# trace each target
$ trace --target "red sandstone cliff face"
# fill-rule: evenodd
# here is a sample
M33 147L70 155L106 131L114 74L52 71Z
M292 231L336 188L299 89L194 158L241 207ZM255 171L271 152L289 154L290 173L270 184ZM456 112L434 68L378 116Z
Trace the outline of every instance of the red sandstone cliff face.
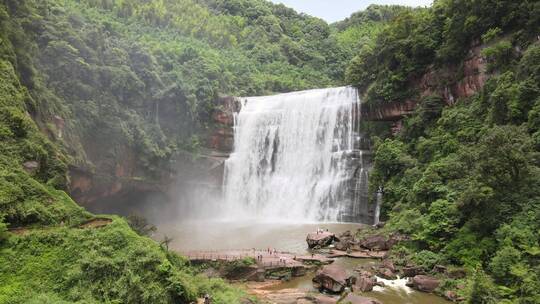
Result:
M457 99L469 97L480 91L483 87L488 77L486 66L486 60L481 55L481 51L484 46L478 45L471 48L468 55L461 65L450 66L440 69L436 69L432 67L426 72L418 82L413 82L412 85L418 87L421 93L420 97L428 96L434 94L442 96L449 105L453 104Z
M210 132L208 136L207 145L210 149L226 153L230 153L232 151L234 142L234 133L233 129L234 123L234 116L240 109L240 102L236 97L222 97L218 101L218 108L214 113L212 117L214 126L215 126Z
M138 163L135 152L125 145L117 147L119 157L100 160L92 160L97 166L98 170L90 170L83 168L71 167L69 171L70 178L69 191L73 199L79 203L87 205L99 200L126 192L163 192L172 181L171 175L164 172L156 178L151 178L145 177L143 172ZM91 153L88 157L92 157Z
M410 86L417 88L420 93L419 99L426 96L435 95L442 96L448 105L454 104L458 99L472 96L481 90L485 84L488 78L486 67L486 60L481 55L482 45L476 45L470 50L468 55L461 65L449 66L442 68L431 67L418 79L411 79ZM375 121L391 121L396 122L394 131L398 132L401 127L400 119L414 112L418 100L410 100L380 104L373 106L364 106L362 109L362 115L364 119Z
M118 143L113 147L103 147L90 143L83 144L85 154L95 167L92 169L72 166L69 171L70 180L69 191L72 197L79 203L89 207L94 203L114 197L120 199L124 196L135 193L160 193L173 198L179 196L172 188L180 182L187 184L191 183L198 184L203 183L221 187L224 162L233 148L234 139L233 137L234 113L239 111L240 105L238 99L231 97L224 97L217 100L217 109L212 116L211 127L203 140L203 150L195 160L192 155L181 154L171 161L171 170L155 173L150 177L138 160L137 152L128 146ZM173 127L176 117L168 111L168 115L160 116L160 121L168 131L174 132ZM205 176L197 175L199 173Z

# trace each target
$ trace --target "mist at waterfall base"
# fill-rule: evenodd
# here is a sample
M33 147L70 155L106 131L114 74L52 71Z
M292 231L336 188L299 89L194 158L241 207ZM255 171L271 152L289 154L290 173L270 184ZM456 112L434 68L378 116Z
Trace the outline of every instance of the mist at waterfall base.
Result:
M356 89L349 87L340 87L288 93L271 96L242 98L241 111L235 116L234 150L226 161L223 170L223 189L212 188L212 174L205 174L201 168L212 167L212 158L201 158L194 162L183 161L177 169L180 176L190 176L189 181L179 181L174 190L178 199L175 219L170 221L160 220L158 225L161 232L182 240L173 244L177 250L271 247L294 251L305 252L305 235L323 225L336 233L359 228L354 222L373 223L374 210L370 211L367 195L367 182L368 162L359 146L361 136L357 133L359 101Z
M234 150L226 161L224 168L223 196L190 203L182 207L184 215L189 214L192 219L201 217L214 220L272 222L358 222L373 223L373 211L369 211L367 195L367 166L363 160L364 151L358 148L361 138L357 130L360 105L356 89L348 87L313 90L259 97L241 98L241 111L235 116L234 137Z
M156 238L161 240L165 235L172 238L169 248L179 252L215 250L225 252L236 249L257 248L261 249L270 248L300 254L310 254L305 240L307 234L322 228L338 234L348 230L355 231L363 226L359 222L370 224L376 222L381 198L379 192L377 202L370 210L367 194L367 173L369 169L368 151L360 147L361 137L356 130L359 105L356 90L345 87L248 98L242 99L242 108L236 117L234 151L225 163L223 187L220 192L211 184L211 176L196 168L180 168L180 173L194 172L189 181L182 181L177 185L178 207L178 219L159 223ZM401 284L388 282L388 287L365 294L389 304L440 304L449 302L433 295L417 292ZM313 272L294 279L271 288L277 290L295 288L309 292L317 292L312 283ZM376 262L372 260L341 258L333 262L349 270L355 269L363 264Z

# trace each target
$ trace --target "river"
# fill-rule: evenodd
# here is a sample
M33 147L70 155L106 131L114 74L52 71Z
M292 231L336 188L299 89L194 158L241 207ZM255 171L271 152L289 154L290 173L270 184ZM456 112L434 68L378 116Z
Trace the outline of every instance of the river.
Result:
M301 254L309 253L305 239L307 234L314 231L318 228L328 229L333 232L338 234L348 230L355 231L363 226L361 224L341 223L307 223L297 224L289 222L275 223L269 223L248 221L244 222L238 221L231 222L223 221L198 221L194 222L175 222L160 224L156 238L160 239L165 235L174 238L169 247L179 252L198 250L227 250L257 248L264 249L269 248ZM373 292L362 293L363 295L377 299L386 304L443 304L452 303L440 297L430 294L419 292L405 286L405 279L396 281L386 281L386 288L377 287ZM276 291L292 288L315 292L311 280L315 273L309 273L305 276L294 278L289 281L267 288ZM375 260L365 259L338 258L334 263L338 264L351 271L363 265L377 262Z

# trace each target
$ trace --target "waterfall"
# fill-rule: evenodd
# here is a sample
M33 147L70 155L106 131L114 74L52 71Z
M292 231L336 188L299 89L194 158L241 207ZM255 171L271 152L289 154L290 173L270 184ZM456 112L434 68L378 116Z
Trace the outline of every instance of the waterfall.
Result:
M373 225L377 226L380 222L380 211L383 200L383 192L382 187L379 187L379 188L376 194L376 204L374 216Z
M352 218L365 208L360 208L356 188L365 186L358 184L358 178L354 178L358 170L358 153L355 149L355 143L359 137L356 131L359 122L355 120L359 113L359 97L356 89L351 87L310 90L269 96L241 98L242 107L235 118L234 137L234 151L226 162L224 183L225 201L221 212L222 216L236 219L252 218L271 221L291 220L300 221L339 221ZM362 183L368 185L365 173L361 172L359 177Z

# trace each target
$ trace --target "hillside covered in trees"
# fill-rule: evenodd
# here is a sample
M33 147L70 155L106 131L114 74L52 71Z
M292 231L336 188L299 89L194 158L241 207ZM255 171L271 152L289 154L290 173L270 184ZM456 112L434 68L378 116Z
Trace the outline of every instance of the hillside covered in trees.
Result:
M104 183L111 183L110 174L118 170L117 162L131 152L137 160L136 179L156 180L169 169L171 157L182 151L197 153L219 95L255 95L343 84L344 69L362 35L373 37L384 18L374 16L369 25L357 24L358 30L336 29L319 19L299 14L285 6L257 0L241 1L183 1L5 0L0 2L0 173L0 277L0 303L120 302L127 303L187 303L212 290L216 303L237 303L244 294L225 285L222 281L202 279L183 259L168 251L165 244L160 245L133 232L124 219L115 217L102 229L90 229L102 220L76 205L65 193L70 183L69 169L76 168L97 174Z
M539 303L540 295L540 204L539 138L538 118L540 103L540 42L537 35L540 29L540 4L536 1L436 1L431 9L403 13L386 25L372 47L362 49L352 61L347 70L347 79L363 89L367 103L373 105L410 100L417 102L416 111L404 120L403 128L394 137L385 132L372 131L375 156L374 169L370 177L370 188L384 187L385 201L383 208L389 231L399 231L411 236L412 240L401 252L427 269L439 263L467 268L469 281L451 280L445 282L450 289L465 282L467 287L463 293L470 303ZM449 93L453 84L463 79L467 69L467 60L472 56L481 57L480 66L475 66L474 77L486 79L483 87L467 96L456 97ZM429 86L425 84L426 75L436 83ZM479 54L471 55L474 49L479 49Z
M463 284L462 295L470 303L539 303L540 295L540 172L539 168L540 134L540 5L537 1L481 0L438 0L428 9L411 9L398 6L373 6L331 26L321 20L263 0L0 0L0 303L188 303L211 290L217 303L236 303L247 296L220 280L203 278L182 258L168 250L166 243L159 244L134 232L128 221L119 217L106 217L110 223L99 229L91 229L96 217L82 209L67 194L72 168L102 175L107 183L127 153L138 161L131 179L159 181L160 176L169 173L173 157L182 152L196 154L203 144L218 97L228 95L247 96L342 85L356 85L368 105L414 100L418 105L414 114L406 118L402 130L392 137L388 125L365 124L374 144L375 160L370 179L371 190L384 185L385 201L382 212L388 232L401 231L412 238L397 251L430 271L436 263L467 269L467 278L444 282L449 290ZM472 49L480 47L487 79L482 89L467 97L449 99L445 89L465 74L467 59ZM436 79L428 93L419 83L428 73Z

